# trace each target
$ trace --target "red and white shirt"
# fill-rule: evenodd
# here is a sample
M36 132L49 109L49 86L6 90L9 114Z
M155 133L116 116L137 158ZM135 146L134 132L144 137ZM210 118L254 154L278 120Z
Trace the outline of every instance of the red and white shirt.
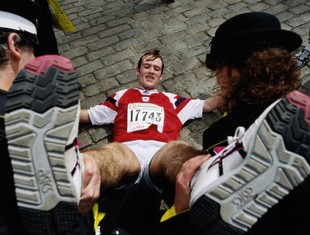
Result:
M183 125L188 120L202 117L203 111L203 100L190 98L185 98L171 93L161 92L155 89L151 90L146 90L138 88L129 88L117 92L110 96L103 102L93 107L88 110L92 125L114 124L114 141L121 142L125 142L137 140L152 140L166 143L172 140L176 140Z

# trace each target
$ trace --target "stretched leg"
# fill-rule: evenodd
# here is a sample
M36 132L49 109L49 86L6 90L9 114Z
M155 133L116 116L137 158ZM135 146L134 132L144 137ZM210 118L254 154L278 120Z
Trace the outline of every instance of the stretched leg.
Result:
M94 159L98 168L99 168L101 181L101 193L103 190L102 196L100 197L98 202L99 206L99 212L105 214L104 218L100 220L98 228L102 234L117 234L120 232L118 227L123 214L127 215L127 207L131 207L131 202L126 203L131 192L131 188L124 190L114 190L123 186L132 186L139 176L141 169L139 161L133 151L127 146L121 143L114 142L107 144L102 147L83 151L83 157ZM130 211L128 216L133 216L132 211ZM128 218L124 221L128 222Z
M139 174L141 170L140 164L137 158L131 149L130 149L124 144L114 142L116 143L109 143L102 147L88 150L82 152L84 157L93 157L96 161L98 167L100 171L101 181L101 189L106 190L115 188L121 186L125 185L131 182L136 179Z
M153 183L158 187L163 189L163 193L166 201L169 205L170 200L172 202L174 197L176 177L184 162L193 157L204 154L201 151L196 149L184 141L173 141L168 143L159 150L154 156L150 164L150 177Z

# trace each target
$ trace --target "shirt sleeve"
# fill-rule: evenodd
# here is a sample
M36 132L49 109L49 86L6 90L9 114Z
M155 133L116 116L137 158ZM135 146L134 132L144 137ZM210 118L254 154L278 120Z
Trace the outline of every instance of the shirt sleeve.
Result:
M203 107L204 101L199 99L188 99L186 105L179 111L178 116L180 120L182 123L183 124L187 121L191 119L202 118L203 114Z
M186 98L179 95L176 95L172 93L164 92L162 93L167 96L170 100L170 101L173 105L178 117L182 124L191 119L202 118L203 114L203 112L204 100L193 98Z
M92 125L101 125L114 123L114 120L117 114L117 112L109 107L103 104L98 104L100 105L97 105L88 109L88 112Z

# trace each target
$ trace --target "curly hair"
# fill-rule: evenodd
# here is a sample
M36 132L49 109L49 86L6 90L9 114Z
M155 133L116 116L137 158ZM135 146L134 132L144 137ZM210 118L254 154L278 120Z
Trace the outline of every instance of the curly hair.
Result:
M230 93L225 97L227 101L227 111L231 111L238 102L245 102L249 104L255 104L272 102L284 96L290 92L299 88L301 84L300 77L300 70L297 65L296 59L288 52L284 50L275 48L271 48L255 52L248 56L242 64L238 64L238 66L226 65L231 68L236 68L239 72L239 76L232 76L231 74L227 74L230 85Z

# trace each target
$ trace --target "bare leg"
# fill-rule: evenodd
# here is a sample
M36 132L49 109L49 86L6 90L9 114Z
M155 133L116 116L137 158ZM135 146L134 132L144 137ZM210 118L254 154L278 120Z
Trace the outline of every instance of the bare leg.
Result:
M174 196L175 188L176 177L181 168L185 161L196 156L204 154L201 151L196 149L184 141L172 141L168 143L164 146L156 153L152 159L150 166L150 176L154 184L159 188L163 188L163 192L164 196L168 201L173 200Z
M107 190L115 188L126 184L134 180L139 174L141 170L140 164L133 151L129 149L126 145L119 143L109 143L102 147L94 149L86 150L82 152L84 156L89 157L93 157L96 161L98 167L100 171L101 181L101 189Z

